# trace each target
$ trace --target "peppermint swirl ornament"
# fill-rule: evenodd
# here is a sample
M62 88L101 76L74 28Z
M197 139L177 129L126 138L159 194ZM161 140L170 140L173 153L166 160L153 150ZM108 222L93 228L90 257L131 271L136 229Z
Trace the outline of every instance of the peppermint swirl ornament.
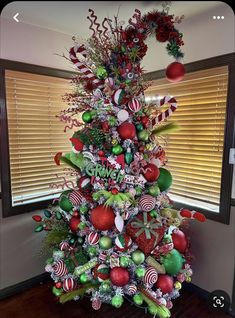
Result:
M69 244L67 241L62 241L59 246L61 251L62 251L70 249L70 245Z
M76 285L76 281L72 278L66 278L63 282L63 288L65 292L69 292L75 289L77 284Z
M147 212L148 212L154 209L154 208L156 204L156 199L150 195L146 195L148 194L144 195L140 198L139 203L139 207L142 211Z
M136 294L137 290L137 286L135 284L131 284L126 287L126 291L129 296L134 296L132 295Z
M128 102L128 107L131 111L136 112L138 112L141 108L142 106L138 99L134 98L132 98L131 101Z
M53 267L54 273L57 276L62 277L66 275L67 273L68 275L68 270L63 260L58 261Z
M101 307L102 302L101 301L99 298L96 298L92 300L92 308L95 310L99 310Z
M146 285L150 285L151 286L155 283L157 282L158 276L157 271L152 267L148 267L145 273L144 278L144 282Z

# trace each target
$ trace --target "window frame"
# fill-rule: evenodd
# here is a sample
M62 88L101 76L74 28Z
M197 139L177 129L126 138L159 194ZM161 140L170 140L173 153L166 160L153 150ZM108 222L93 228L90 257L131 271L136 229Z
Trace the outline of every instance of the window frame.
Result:
M224 136L224 143L222 167L221 179L220 200L219 213L209 211L203 208L194 207L194 206L177 202L174 203L174 207L178 209L183 208L202 211L208 219L226 224L230 224L230 213L231 205L235 205L235 199L231 197L233 173L233 165L229 163L229 149L235 147L235 105L234 107L235 100L235 53L228 53L230 54L221 55L185 64L184 65L187 72L192 72L209 69L214 67L227 66L228 68L228 79L227 102ZM165 76L165 70L160 70L147 73L144 75L144 79L149 81L164 78Z
M50 76L60 78L71 79L76 72L57 69L25 63L3 59L0 59L0 129L1 127L0 136L0 152L1 174L1 189L0 198L2 201L2 214L4 218L34 211L35 210L39 210L47 207L52 200L47 200L30 203L23 204L18 206L12 206L11 191L10 165L9 154L8 132L7 111L6 89L5 84L5 70L9 70L18 71L40 75Z

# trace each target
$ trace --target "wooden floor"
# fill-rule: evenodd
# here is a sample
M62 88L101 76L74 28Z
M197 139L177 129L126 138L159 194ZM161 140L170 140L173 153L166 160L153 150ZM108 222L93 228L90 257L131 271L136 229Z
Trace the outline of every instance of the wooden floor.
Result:
M145 316L143 309L137 308L135 306L131 306L129 302L127 302L119 309L115 309L109 305L103 305L99 311L94 311L91 307L89 299L87 298L83 300L75 302L76 301L69 302L63 305L56 302L54 296L51 292L51 283L44 283L15 296L0 301L0 317L3 318L79 318L149 318L153 316L146 314ZM186 291L182 291L182 296L174 301L174 307L172 310L172 318L227 318L232 317L222 313L216 312L209 308L206 301L200 298L194 293Z

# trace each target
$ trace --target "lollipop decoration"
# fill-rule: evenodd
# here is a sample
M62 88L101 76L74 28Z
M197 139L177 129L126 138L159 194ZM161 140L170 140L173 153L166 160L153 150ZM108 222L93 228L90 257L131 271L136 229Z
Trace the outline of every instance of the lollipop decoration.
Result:
M108 303L117 309L122 305L125 298L139 306L143 304L152 315L167 318L171 316L169 310L173 305L172 300L178 296L183 281L189 282L192 276L190 246L190 241L184 228L189 220L205 221L204 215L198 212L185 209L177 210L173 209L171 200L167 193L172 183L172 176L168 168L166 153L159 143L155 144L157 137L162 128L162 122L167 120L177 108L177 100L171 96L166 96L159 101L159 111L166 103L169 108L153 117L150 105L145 102L144 91L151 84L144 82L141 62L147 51L146 39L150 36L154 36L158 42L166 44L167 53L177 61L169 65L166 71L167 78L171 81L177 81L183 78L184 69L178 60L184 56L180 48L183 44L182 35L175 26L182 19L168 14L168 7L160 11L154 10L143 15L137 8L126 27L115 16L113 20L106 18L99 23L94 11L90 8L88 18L93 36L84 43L75 42L69 53L70 59L80 73L71 80L74 92L64 96L63 100L67 102L70 107L56 116L69 128L78 128L70 139L71 151L64 154L59 151L54 157L55 165L68 164L66 174L76 180L64 182L61 195L44 212L44 216L34 215L33 219L36 223L35 232L46 231L46 242L52 255L47 261L45 268L55 282L52 291L61 303L71 300L77 300L85 294L89 295L92 307L95 311L101 308L102 303ZM60 184L56 184L57 193L61 189Z

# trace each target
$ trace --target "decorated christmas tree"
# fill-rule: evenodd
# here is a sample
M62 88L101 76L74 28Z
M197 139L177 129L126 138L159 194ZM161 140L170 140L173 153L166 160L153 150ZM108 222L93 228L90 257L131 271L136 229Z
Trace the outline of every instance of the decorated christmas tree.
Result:
M38 215L32 216L37 223L35 231L46 230L45 245L53 251L45 268L54 281L53 292L62 303L71 300L77 300L86 294L90 296L93 309L98 310L103 303L108 303L117 308L123 304L125 298L139 306L147 307L150 313L162 317L169 317L173 299L179 296L179 291L184 281L190 282L192 273L189 240L184 231L188 219L194 219L202 222L206 219L201 213L185 209L175 210L172 202L167 194L172 182L172 176L166 165L167 161L166 154L160 143L160 136L170 132L177 128L176 124L166 122L167 118L177 109L176 99L168 95L154 104L146 104L144 90L151 84L144 80L140 64L147 51L146 38L153 35L158 42L166 42L167 52L176 60L166 68L166 76L171 81L180 81L184 75L184 66L178 61L183 55L180 48L183 44L182 35L175 27L175 23L180 23L182 18L169 15L166 6L162 12L155 11L142 15L137 9L125 28L116 17L112 20L105 18L100 25L93 10L89 10L90 29L93 34L86 43L78 43L74 37L74 45L70 50L70 58L79 73L71 80L75 91L64 96L70 107L61 113L59 117L70 123L69 128L79 127L70 138L72 148L70 153L56 153L54 160L57 165L66 164L77 178L75 188L64 191L56 202L44 211L44 218ZM77 115L82 112L82 121Z

